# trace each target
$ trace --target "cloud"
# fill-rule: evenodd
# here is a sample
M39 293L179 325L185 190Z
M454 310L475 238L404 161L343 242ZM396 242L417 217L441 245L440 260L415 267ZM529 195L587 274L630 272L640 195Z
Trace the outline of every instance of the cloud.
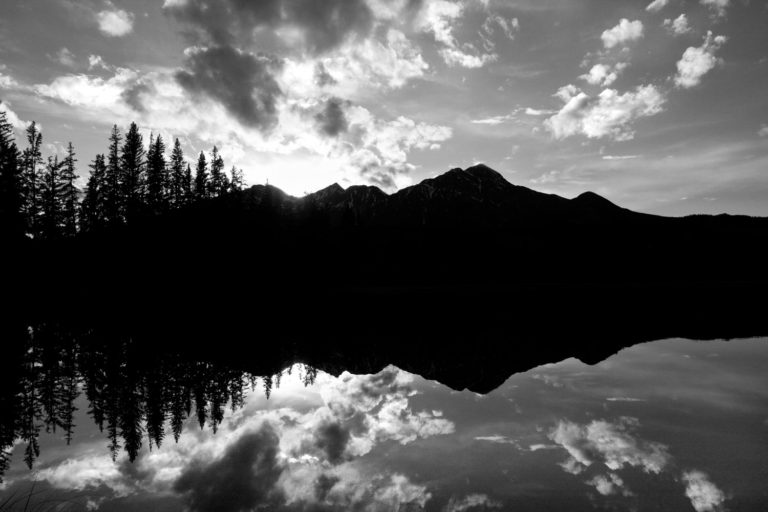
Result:
M343 109L343 101L338 98L331 98L326 101L322 111L315 115L318 127L321 132L330 137L334 137L348 130L348 122Z
M312 0L299 0L288 2L277 0L262 0L255 2L236 0L187 0L166 2L163 7L168 14L192 28L192 32L187 32L195 42L220 46L232 45L250 47L254 42L254 34L261 32L271 33L283 43L293 48L313 54L322 54L350 40L366 38L373 27L374 15L366 2L358 0L330 0L319 2Z
M758 131L758 136L763 137L768 137L768 124L763 124L759 130Z
M602 463L614 472L626 466L637 467L648 473L659 474L668 463L670 458L665 445L641 440L634 435L634 431L638 424L636 419L622 418L615 423L603 420L595 420L583 426L569 421L561 420L549 435L550 439L567 450L570 455L568 463L572 473L577 473L595 463Z
M605 89L595 97L591 97L571 84L560 89L556 95L566 103L559 112L545 121L545 126L555 138L560 139L575 135L582 134L590 138L612 138L616 140L629 140L635 136L631 126L636 119L655 115L662 111L665 97L654 85L638 86L635 90L620 94L614 89Z
M470 121L473 124L490 125L494 126L497 125L502 124L511 120L515 118L513 114L507 115L495 116L488 118L475 119Z
M536 109L528 107L527 107L524 112L526 115L530 116L534 116L549 115L553 114L557 112L557 110L543 109Z
M88 59L88 67L89 71L100 68L109 72L112 68L108 65L106 63L101 56L92 54Z
M668 5L669 1L670 0L653 0L646 8L647 11L652 12L657 12L659 11Z
M15 88L19 86L18 82L11 76L4 73L7 68L4 64L0 64L0 89L10 89Z
M683 480L686 484L685 495L689 498L694 509L698 512L714 512L723 510L722 506L726 498L725 494L714 484L710 481L708 475L700 471L685 471L682 476Z
M283 499L274 488L284 468L278 458L279 437L268 423L264 423L259 430L243 435L227 449L221 457L213 461L198 460L193 462L174 484L174 490L183 496L189 510L193 512L224 511L243 511L277 504Z
M629 490L624 487L624 482L619 476L614 473L608 473L608 475L596 475L585 483L592 486L602 495L606 496L618 494L620 493L626 496L633 494Z
M220 102L236 118L242 123L266 131L274 127L278 120L276 102L282 92L274 76L275 71L280 68L280 63L265 56L246 53L228 46L208 48L194 48L186 52L185 69L177 72L176 79L186 90L194 94L203 94Z
M605 64L595 64L587 74L582 75L579 77L592 85L596 85L606 87L614 83L623 70L627 67L626 63L621 62L612 66Z
M629 42L637 40L643 37L643 25L640 20L630 21L623 17L615 27L606 30L602 33L601 38L606 49L612 48L618 45L624 45Z
M495 500L492 500L487 494L474 493L465 496L461 498L451 497L448 503L443 510L446 512L463 512L470 509L475 510L486 510L499 508L503 507L501 503Z
M730 0L700 0L700 4L705 6L709 8L715 16L721 17L725 15L726 11L730 4Z
M21 131L25 130L28 125L28 123L20 119L18 115L14 112L6 101L0 101L0 112L5 112L7 121L12 125L14 129Z
M491 436L478 436L474 438L475 440L489 442L497 444L510 444L518 447L518 442L505 436L497 435L493 435Z
M437 51L448 66L459 66L467 68L479 68L498 59L498 55L494 53L480 53L473 45L466 43L462 45L453 36L453 28L464 13L465 6L463 3L444 0L431 0L426 5L416 23L421 31L433 34L436 41L444 47Z
M133 31L134 15L131 13L121 9L114 9L104 10L96 13L96 19L100 31L104 34L110 37L122 37L127 35Z
M720 61L714 54L728 41L726 37L721 35L715 36L709 30L701 47L690 47L686 49L681 58L677 63L677 73L674 78L674 82L677 87L684 88L690 88L698 85L701 81L702 76L712 70Z
M73 53L65 47L62 47L56 54L54 59L62 65L68 67L75 67L75 57Z
M671 19L664 19L663 26L667 28L670 32L677 36L686 34L690 32L691 28L689 25L685 12L673 20Z

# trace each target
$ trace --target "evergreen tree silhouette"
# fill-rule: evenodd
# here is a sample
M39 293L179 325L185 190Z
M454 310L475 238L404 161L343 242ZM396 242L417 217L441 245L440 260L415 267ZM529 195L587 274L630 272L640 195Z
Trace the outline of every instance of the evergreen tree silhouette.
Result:
M228 188L228 180L224 171L224 162L218 151L217 147L214 145L211 156L211 165L210 180L208 184L208 195L211 197L217 197L226 192Z
M194 193L195 199L200 200L207 198L209 195L209 181L207 165L205 154L201 151L199 156L197 165L194 186Z
M23 176L24 210L27 227L27 232L36 237L39 233L38 223L41 209L40 200L40 185L42 174L42 168L43 160L41 151L42 139L42 135L38 129L36 123L32 121L26 130L28 146L23 152L22 158Z
M122 137L116 124L114 125L109 138L110 143L107 158L107 163L103 187L103 192L105 203L105 219L108 224L112 226L122 223L123 219L123 192L122 171L119 151Z
M169 189L170 203L173 207L177 208L186 204L189 195L185 193L186 188L185 185L186 178L185 171L185 165L183 153L179 139L175 138L174 145L171 155L170 165L170 177L169 175L170 184Z
M123 144L120 155L122 195L125 206L125 219L128 223L136 219L142 212L143 208L146 166L143 138L136 123L131 123Z
M24 201L22 176L19 162L20 154L14 141L13 126L8 122L6 111L0 111L0 237L20 237L24 231L24 218L23 211Z
M165 193L168 188L169 182L167 174L165 155L165 145L160 134L154 141L150 138L149 150L147 156L146 195L146 201L148 209L151 214L160 214L167 210L168 205L167 200L169 195Z
M61 237L63 230L63 218L64 202L63 198L64 184L61 171L63 166L63 162L59 162L58 157L49 157L40 185L40 232L43 238L48 239L55 239Z
M241 191L244 187L244 181L243 174L242 170L237 168L233 166L230 173L231 174L230 185L230 190L235 191Z
M69 141L67 149L67 154L62 163L61 173L62 219L62 232L64 236L71 237L76 235L78 230L79 190L76 185L77 176L75 164L77 162L73 144Z
M91 170L87 183L81 207L81 229L84 231L90 231L101 227L106 224L108 207L106 199L105 188L105 184L107 169L104 154L98 154L89 166Z

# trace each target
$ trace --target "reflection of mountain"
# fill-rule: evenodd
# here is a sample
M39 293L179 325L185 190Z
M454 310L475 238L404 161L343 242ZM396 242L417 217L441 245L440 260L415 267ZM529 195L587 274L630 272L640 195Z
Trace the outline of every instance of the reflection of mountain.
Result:
M6 252L17 259L7 265L10 281L3 289L15 299L8 316L26 325L59 319L82 329L117 329L150 349L184 353L197 359L222 361L257 374L269 374L294 357L325 370L375 371L389 363L456 388L490 391L513 372L572 356L595 362L634 342L676 336L695 338L750 336L768 333L768 321L763 308L768 273L763 257L768 247L768 220L727 216L672 219L630 212L590 192L570 200L513 185L484 165L455 170L389 196L372 187L330 187L299 200L272 187L258 186L128 227L49 244L26 243Z

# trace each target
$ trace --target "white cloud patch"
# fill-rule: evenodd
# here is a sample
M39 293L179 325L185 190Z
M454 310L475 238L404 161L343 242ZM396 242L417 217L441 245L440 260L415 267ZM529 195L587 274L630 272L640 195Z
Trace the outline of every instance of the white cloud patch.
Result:
M689 24L688 19L685 13L684 13L679 16L673 20L671 19L664 19L663 25L669 32L677 36L686 34L691 32L691 28Z
M514 119L514 115L510 114L506 115L495 116L487 118L475 119L470 121L472 124L489 125L495 126L510 121Z
M615 82L620 74L626 69L627 64L623 62L620 62L612 66L607 64L596 64L591 68L589 72L579 77L590 84L605 87L609 86Z
M725 494L713 483L709 479L708 475L700 471L688 471L683 473L682 477L686 485L685 495L689 498L694 509L698 512L715 512L723 510L723 504L726 499Z
M768 124L763 124L759 130L758 131L758 136L763 137L768 137Z
M518 446L518 442L513 439L509 438L505 436L497 435L493 435L489 436L478 436L473 439L480 441L489 442L497 444L508 444Z
M91 54L88 59L88 70L101 69L109 71L112 69L109 65L108 66L101 56Z
M621 494L628 496L632 494L628 489L626 489L623 481L616 473L609 473L606 475L597 475L586 482L589 485L593 486L601 495L606 496Z
M18 115L14 112L6 101L0 101L0 112L5 112L7 121L12 125L14 129L21 131L25 130L29 123L24 121L20 119Z
M715 67L721 61L714 55L727 41L726 37L721 35L715 36L710 30L705 37L703 44L699 47L690 47L686 49L681 58L677 63L677 73L674 78L674 82L677 87L684 88L689 88L697 86L701 82L701 78Z
M501 503L495 500L492 500L487 494L473 493L460 498L451 497L448 503L444 508L444 512L463 512L469 509L482 509L486 510L499 508L503 507Z
M62 47L56 54L54 59L62 65L68 67L75 67L75 57L73 53L68 49L66 47Z
M614 423L603 420L595 420L583 426L569 421L560 421L548 437L554 442L566 449L570 456L566 463L565 470L576 474L595 463L602 463L614 472L626 466L639 468L648 473L659 474L670 460L666 446L659 443L643 441L633 434L638 424L636 419L625 417Z
M635 41L643 37L644 26L640 20L630 21L623 17L615 27L606 30L602 33L601 38L606 49L621 45L625 45L630 42Z
M721 17L725 15L727 9L730 5L730 0L700 0L700 4L709 8L715 16Z
M9 89L18 87L18 82L11 76L4 73L7 68L4 64L0 64L0 89Z
M482 53L469 43L459 44L453 33L453 27L463 15L465 7L463 3L445 0L430 0L423 9L420 17L416 24L421 31L433 34L435 40L443 46L438 52L448 66L458 66L468 68L479 68L498 59L498 55L494 53Z
M605 89L595 97L591 97L573 85L569 85L561 88L555 95L566 103L559 112L545 121L545 126L555 138L560 139L581 134L589 138L612 138L616 140L628 140L634 137L632 123L637 119L655 115L662 111L666 97L653 85L638 86L635 90L621 94L614 89Z
M102 10L96 14L96 19L100 31L104 34L110 37L122 37L127 35L133 31L134 15L126 10L111 8L113 9Z
M647 5L646 10L650 12L657 12L661 10L669 4L669 0L654 0L649 4Z

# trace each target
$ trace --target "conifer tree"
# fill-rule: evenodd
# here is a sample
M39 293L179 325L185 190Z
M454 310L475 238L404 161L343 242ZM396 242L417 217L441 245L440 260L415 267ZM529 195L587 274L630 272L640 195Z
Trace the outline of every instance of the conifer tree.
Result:
M73 144L70 142L67 149L67 154L62 163L61 174L61 180L62 188L61 192L62 206L62 225L63 235L69 237L73 236L77 233L78 213L78 202L79 190L76 185L77 176L75 167L76 159Z
M106 204L105 189L105 182L107 170L104 154L98 154L90 165L91 172L86 187L84 196L81 207L81 221L83 231L89 231L101 227L106 224L108 204Z
M207 162L204 154L201 150L198 160L196 171L195 180L194 195L196 200L201 200L209 197L209 182L207 166Z
M6 111L0 111L0 237L22 235L24 231L22 177L19 162L19 151L14 141L13 128L7 119Z
M211 169L209 185L209 196L216 197L226 192L227 187L226 182L227 178L224 172L224 163L222 158L220 155L216 146L214 145L211 156Z
M185 185L185 169L183 153L179 139L176 137L171 155L170 166L170 174L169 178L170 182L169 191L171 205L176 208L184 204L187 198L184 193Z
M192 170L190 164L187 164L186 169L184 173L182 184L183 204L187 204L191 203L194 199L193 188L193 175Z
M123 220L122 189L122 183L121 179L122 175L119 152L122 139L117 125L114 125L109 140L110 142L103 184L101 185L105 208L104 215L106 222L111 225L120 224Z
M61 172L63 167L63 162L59 162L57 155L56 157L49 157L47 164L40 183L40 234L43 238L50 239L54 239L60 237L63 233L63 212L64 208L63 193L64 183Z
M154 141L150 138L149 150L147 155L146 196L146 202L150 213L155 214L161 213L167 209L167 196L165 192L167 185L167 173L165 157L165 146L161 136L159 134Z
M146 165L143 138L139 131L138 127L135 123L131 123L123 144L120 157L121 171L122 198L124 202L124 215L126 222L130 222L139 216L142 212L144 194Z
M244 181L242 169L237 169L234 165L231 170L231 179L229 188L233 191L239 191L243 189L244 185Z
M41 154L42 135L38 129L36 123L32 122L26 130L28 146L24 151L22 157L23 177L24 210L27 226L27 231L33 236L39 235L38 223L40 212L40 184L42 173L41 167L43 163L42 152Z

